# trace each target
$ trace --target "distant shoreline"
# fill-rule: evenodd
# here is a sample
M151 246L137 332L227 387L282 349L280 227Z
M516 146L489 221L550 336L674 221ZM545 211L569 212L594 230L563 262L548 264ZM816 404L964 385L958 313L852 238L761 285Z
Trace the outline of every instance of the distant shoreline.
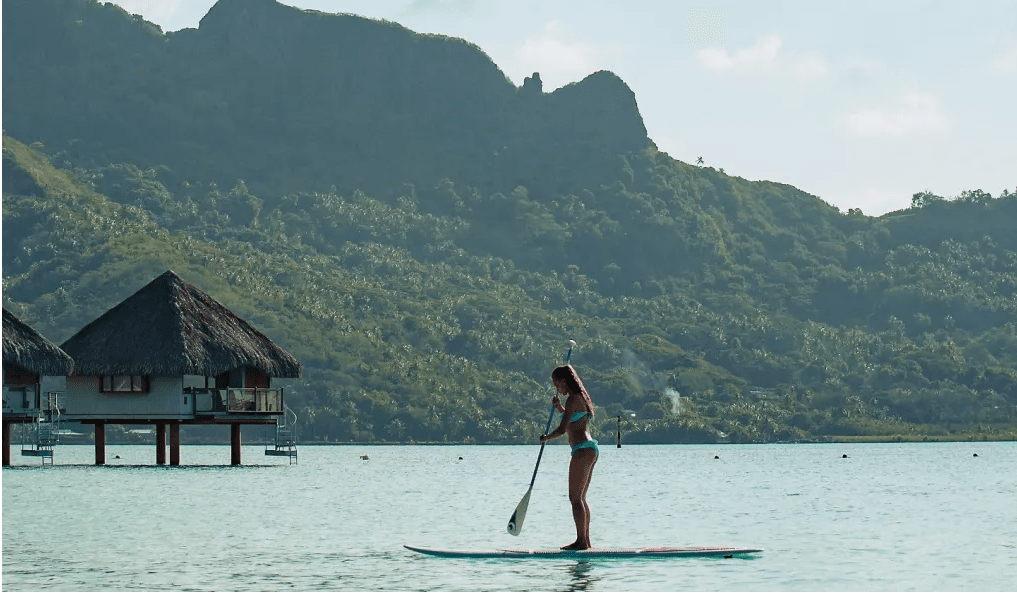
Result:
M935 442L946 443L951 442L956 443L979 442L998 442L1017 441L1017 434L1012 434L955 436L933 435L907 435L875 436L839 436L828 442L811 442L814 443L912 443Z
M710 445L719 446L742 445L806 445L829 444L927 443L1017 442L1017 433L1002 435L953 436L931 435L832 436L828 439L817 439L794 442L761 442L727 443L701 442L694 443L646 442L635 442L623 443L623 447L654 445ZM535 445L526 443L466 443L444 442L329 442L319 441L298 442L297 446L337 446L341 447L402 446L510 446ZM124 446L128 445L151 446L156 444L136 441L107 441L107 446ZM215 443L202 442L190 443L183 441L181 446L214 446L218 447L229 446L229 442ZM76 439L72 441L61 441L58 445L93 445L93 441ZM244 443L249 447L271 447L274 443L266 441ZM613 448L616 443L612 442L600 444Z

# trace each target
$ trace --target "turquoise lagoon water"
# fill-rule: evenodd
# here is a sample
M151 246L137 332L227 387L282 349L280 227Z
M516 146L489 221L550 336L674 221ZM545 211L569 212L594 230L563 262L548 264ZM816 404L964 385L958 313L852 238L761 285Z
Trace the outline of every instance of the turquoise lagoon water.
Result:
M886 444L631 446L603 448L589 493L595 546L746 546L766 549L760 555L733 559L565 559L491 560L430 558L405 550L403 544L442 548L546 548L572 542L574 530L566 493L567 445L549 445L544 454L521 535L513 538L504 527L529 484L538 446L301 446L299 464L263 456L263 446L244 446L242 467L231 467L229 446L182 446L180 467L156 467L154 446L107 446L107 467L94 467L91 446L57 446L55 466L44 468L12 447L12 466L2 471L2 586L4 591L379 591L675 591L863 591L886 590L955 591L1014 590L1017 575L1017 443L954 443L946 444Z

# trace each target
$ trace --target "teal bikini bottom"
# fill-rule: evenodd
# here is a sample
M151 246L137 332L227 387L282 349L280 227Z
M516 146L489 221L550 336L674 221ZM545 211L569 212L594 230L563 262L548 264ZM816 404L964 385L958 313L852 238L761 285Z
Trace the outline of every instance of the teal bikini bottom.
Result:
M594 439L584 442L572 447L572 455L574 456L577 450L588 448L592 449L599 455L598 441Z

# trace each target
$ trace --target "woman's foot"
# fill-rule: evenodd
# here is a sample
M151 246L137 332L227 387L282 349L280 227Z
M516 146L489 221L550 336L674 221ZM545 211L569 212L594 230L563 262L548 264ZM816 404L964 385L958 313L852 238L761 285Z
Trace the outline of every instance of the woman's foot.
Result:
M586 550L591 548L590 543L581 543L578 541L561 547L561 550Z

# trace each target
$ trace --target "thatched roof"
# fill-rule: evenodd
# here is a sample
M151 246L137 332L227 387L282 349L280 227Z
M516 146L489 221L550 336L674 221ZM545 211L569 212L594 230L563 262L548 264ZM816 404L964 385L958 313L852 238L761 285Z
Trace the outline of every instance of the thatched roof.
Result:
M240 366L250 366L261 370L272 377L291 378L299 377L302 367L297 360L243 320L205 293L170 270L165 273L85 327L60 346L75 359L75 375L148 375L170 377L185 375L214 376Z
M46 375L69 375L73 367L73 359L55 344L45 338L3 307L2 334L3 362L15 364L31 372Z

